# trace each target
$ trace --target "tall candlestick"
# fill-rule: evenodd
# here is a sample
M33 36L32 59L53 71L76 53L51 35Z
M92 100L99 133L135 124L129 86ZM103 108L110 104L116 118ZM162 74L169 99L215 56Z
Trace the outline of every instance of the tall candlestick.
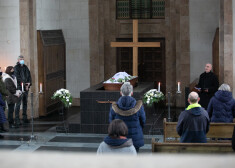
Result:
M178 93L180 90L180 82L178 82Z
M42 83L40 83L40 93L42 93Z
M160 81L158 84L158 90L160 93Z
M22 92L24 92L24 87L22 82L21 84L22 88Z

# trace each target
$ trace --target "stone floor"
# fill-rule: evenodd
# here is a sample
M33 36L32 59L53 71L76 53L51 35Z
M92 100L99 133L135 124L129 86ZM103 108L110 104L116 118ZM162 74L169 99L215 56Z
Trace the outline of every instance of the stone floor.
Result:
M37 119L34 122L34 134L37 139L29 140L32 134L31 129L32 131L32 124L23 125L19 128L15 129L11 129L6 133L0 133L2 135L4 135L4 139L0 139L0 150L23 151L35 152L36 151L47 151L70 152L90 152L95 153L99 145L103 140L106 135L104 134L92 134L70 133L58 133L58 128L62 128L63 124L61 121L61 117L55 113L46 117ZM66 125L71 122L80 122L79 107L72 107L66 115L65 113ZM151 139L156 138L162 141L162 135L145 135L144 139L145 143L144 147L140 148L140 153L151 153Z

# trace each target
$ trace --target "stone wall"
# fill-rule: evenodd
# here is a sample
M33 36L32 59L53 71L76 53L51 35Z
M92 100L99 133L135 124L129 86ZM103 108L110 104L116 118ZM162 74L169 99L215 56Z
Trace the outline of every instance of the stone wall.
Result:
M17 57L20 53L20 35L19 14L19 1L10 0L0 0L0 61L0 67L2 67L2 70L5 71L5 67L10 66L14 66L17 60Z
M212 44L215 33L217 27L219 27L220 5L220 0L189 0L189 5L190 27L190 66L190 82L191 82L197 78L199 78L199 75L204 71L204 67L206 63L212 63Z
M234 82L233 78L234 74L233 67L234 69L233 58L233 7L233 0L220 0L220 29L219 33L220 59L220 84L225 83L229 84L232 90L233 90L233 86Z
M189 37L189 8L188 1L178 1L166 0L165 19L145 19L139 20L139 38L165 38L166 78L166 92L171 92L175 94L177 83L178 80L182 83L181 88L189 85L190 73L189 69L190 65L189 46L190 42ZM110 42L114 41L118 38L132 38L132 20L116 20L116 9L115 0L109 1L111 0L89 0L90 26L90 55L91 61L90 66L91 86L107 79L111 76L116 73L116 49L110 47ZM184 106L184 101L178 101L178 106ZM184 89L182 89L182 100L184 100ZM91 77L95 76L95 78Z
M60 24L59 26L60 20L60 2L57 1L59 0L36 0L36 10L37 26L37 30L45 30L56 29L60 29Z
M56 29L62 29L65 37L66 45L66 72L67 88L71 91L73 98L80 98L80 91L85 89L90 86L90 67L89 60L90 62L89 51L89 25L88 4L87 0L51 0L37 0L37 29L43 30Z

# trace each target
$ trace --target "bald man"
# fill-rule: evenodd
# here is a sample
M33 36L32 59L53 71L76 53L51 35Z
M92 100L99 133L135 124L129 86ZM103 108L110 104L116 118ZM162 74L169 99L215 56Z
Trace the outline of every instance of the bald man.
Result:
M207 111L203 108L198 103L200 99L197 93L195 92L191 92L188 97L188 101L190 105L187 108L187 109L180 114L177 125L177 131L180 136L181 136L180 141L180 142L187 143L205 143L207 142L206 138L206 134L209 130L209 117Z
M200 75L199 82L197 86L199 88L198 91L200 98L200 102L199 102L203 108L207 109L207 107L211 98L212 98L217 90L218 90L219 84L217 76L212 72L212 65L209 63L207 63L205 67L205 72Z

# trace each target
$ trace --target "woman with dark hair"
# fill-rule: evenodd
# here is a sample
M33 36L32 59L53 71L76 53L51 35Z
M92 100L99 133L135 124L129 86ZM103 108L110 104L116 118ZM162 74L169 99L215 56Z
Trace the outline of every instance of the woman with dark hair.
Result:
M22 93L20 90L17 90L17 82L16 77L12 74L14 74L14 67L12 66L8 66L6 69L5 73L3 73L3 80L5 84L7 91L8 89L9 95L7 98L8 110L8 115L9 127L11 128L15 127L19 127L19 125L14 125L13 114L15 107L15 103L17 103Z
M134 146L133 145L132 139L128 139L126 136L128 135L128 129L126 125L123 121L119 119L115 119L109 124L108 131L108 135L100 145L97 151L97 154L100 155L107 153L123 153L136 155L137 153Z

